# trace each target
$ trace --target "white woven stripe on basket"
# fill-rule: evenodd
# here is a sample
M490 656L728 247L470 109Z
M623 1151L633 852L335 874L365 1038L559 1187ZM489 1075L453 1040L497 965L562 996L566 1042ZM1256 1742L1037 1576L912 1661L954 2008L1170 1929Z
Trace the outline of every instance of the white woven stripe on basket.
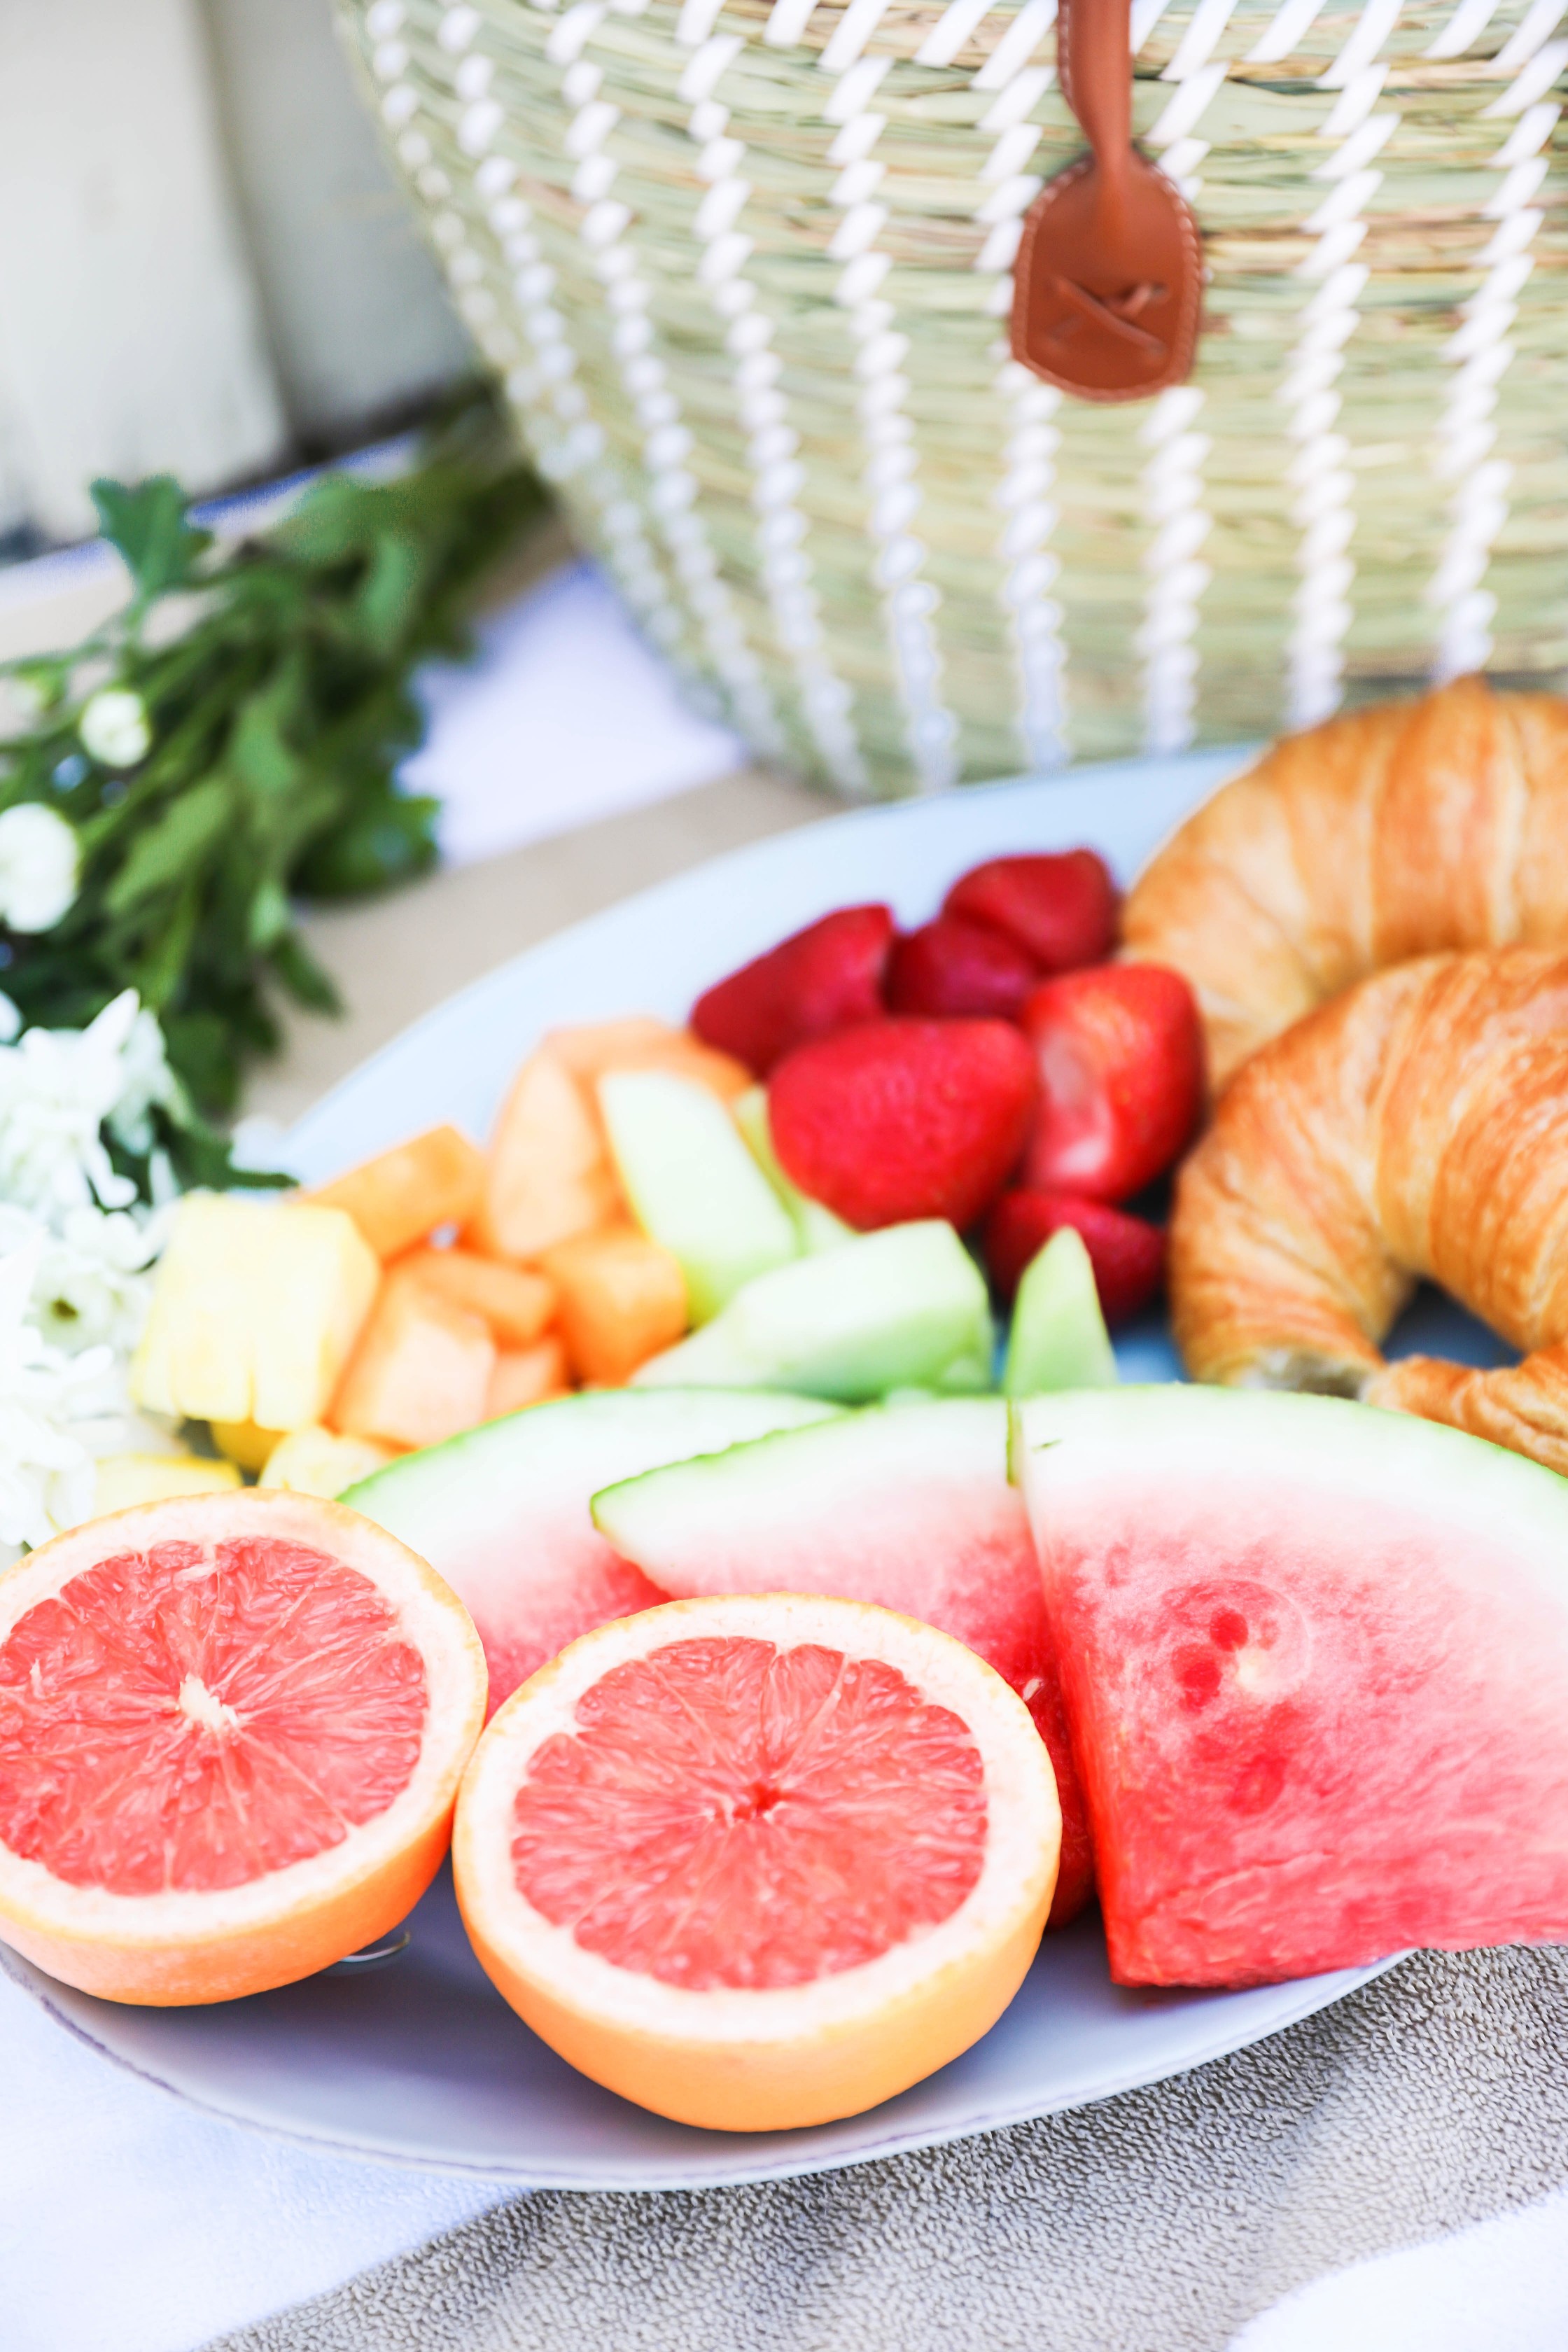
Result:
M794 747L842 790L936 789L1005 763L1009 729L1030 766L1266 724L1271 681L1291 721L1323 716L1353 679L1468 667L1506 639L1510 664L1531 658L1526 583L1539 570L1551 600L1553 454L1542 418L1541 356L1553 350L1541 272L1563 265L1561 218L1542 193L1568 50L1553 0L1385 1L1133 0L1133 49L1156 47L1164 89L1142 75L1134 99L1142 145L1196 204L1214 248L1215 307L1194 383L1132 410L1084 410L1014 365L1004 334L1023 213L1073 147L1051 57L1057 1L784 0L343 0L463 315L509 383L541 467L559 483L646 626L765 751ZM1393 530L1427 588L1400 605L1388 541L1394 467L1417 473ZM1449 168L1432 134L1455 60L1456 201L1420 187ZM1284 183L1237 175L1237 144L1264 163L1276 108ZM1433 306L1463 297L1442 366ZM1300 202L1301 141L1317 140L1316 187ZM1489 78L1498 140L1476 143Z
M803 476L798 458L800 441L781 382L782 363L772 349L778 322L766 311L744 267L752 247L739 226L752 188L742 173L747 153L743 142L730 135L730 112L718 97L719 85L744 45L737 34L711 32L723 0L685 0L676 39L692 51L678 91L692 106L687 127L697 150L697 170L708 188L694 215L693 234L701 251L697 274L720 320L752 478L751 502L757 514L758 563L780 643L795 673L806 726L835 783L852 795L865 793L868 780L852 717L853 694L828 660L809 549L809 521L798 500Z
M1495 70L1516 74L1509 89L1486 110L1492 117L1518 119L1490 163L1506 176L1486 212L1499 225L1479 262L1488 271L1478 291L1464 304L1465 322L1450 341L1447 355L1456 373L1438 432L1436 467L1440 478L1456 485L1450 507L1451 528L1426 597L1440 617L1434 672L1439 679L1483 667L1492 654L1497 597L1484 585L1493 547L1507 520L1512 467L1497 456L1495 415L1500 383L1515 354L1507 334L1517 315L1517 297L1534 268L1529 249L1544 216L1532 205L1550 168L1542 149L1555 127L1562 107L1542 96L1568 61L1568 41L1549 41L1563 14L1563 0L1535 0L1514 36L1499 54ZM1447 55L1452 26L1427 51L1428 56Z

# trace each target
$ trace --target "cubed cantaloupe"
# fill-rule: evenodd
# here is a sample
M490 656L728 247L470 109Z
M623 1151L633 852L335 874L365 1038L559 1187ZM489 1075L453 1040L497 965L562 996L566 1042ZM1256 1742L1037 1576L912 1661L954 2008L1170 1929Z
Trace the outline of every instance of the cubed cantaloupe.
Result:
M394 1272L384 1284L376 1306L325 1419L341 1433L416 1448L436 1444L483 1421L498 1350L486 1323L417 1281Z
M661 1069L701 1083L725 1100L733 1100L754 1082L751 1072L736 1058L707 1045L690 1033L651 1016L633 1016L560 1028L546 1034L540 1048L573 1073L592 1093L598 1078L612 1074Z
M628 1227L619 1226L579 1236L548 1252L543 1265L557 1289L559 1326L572 1369L580 1381L605 1386L623 1384L644 1360L676 1342L688 1327L687 1285L679 1263L668 1249Z
M514 1266L456 1246L449 1249L418 1248L397 1262L396 1273L422 1282L441 1296L486 1322L500 1348L522 1349L531 1348L548 1328L556 1311L554 1286L541 1273Z
M482 1253L516 1261L534 1260L560 1241L605 1223L618 1208L618 1191L595 1109L569 1069L550 1055L539 1052L522 1065L500 1114L492 1140L483 1197L473 1223L473 1236Z
M352 1218L341 1208L306 1202L262 1202L243 1194L194 1192L178 1202L156 1275L148 1321L131 1369L132 1397L142 1408L163 1414L285 1430L320 1420L354 1349L381 1283L381 1265Z
M551 1333L527 1349L500 1350L497 1358L487 1397L485 1419L497 1419L568 1391L570 1386L569 1369L564 1346L558 1334Z
M289 1433L276 1447L263 1469L258 1483L263 1487L279 1487L331 1500L396 1457L395 1448L370 1439L339 1433L318 1424Z
M311 1194L313 1201L347 1211L377 1256L384 1260L396 1256L442 1226L466 1224L477 1210L485 1185L485 1154L455 1127L443 1124L359 1166Z
M95 1466L94 1517L100 1517L142 1504L196 1494L237 1488L242 1484L240 1470L233 1461L200 1457L188 1454L133 1453L100 1458Z

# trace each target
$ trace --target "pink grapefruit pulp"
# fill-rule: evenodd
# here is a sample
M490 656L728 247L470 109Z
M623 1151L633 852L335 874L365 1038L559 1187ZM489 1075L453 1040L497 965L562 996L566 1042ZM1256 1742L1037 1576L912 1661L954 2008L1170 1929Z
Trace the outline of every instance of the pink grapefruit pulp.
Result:
M936 1630L850 1601L782 1594L679 1602L596 1629L536 1676L496 1717L465 1779L453 1851L459 1901L479 1958L514 2008L563 2055L606 2086L677 2119L742 2130L782 2127L856 2112L921 2078L984 2032L1016 1989L1037 1945L1055 1877L1060 1823L1048 1759L1020 1702L982 1661Z
M307 1974L383 1932L409 1908L439 1864L457 1782L483 1716L483 1664L466 1612L419 1559L351 1512L295 1494L227 1492L151 1505L88 1525L30 1556L0 1580L0 1935L64 1979L118 1999L175 2002L222 1999Z

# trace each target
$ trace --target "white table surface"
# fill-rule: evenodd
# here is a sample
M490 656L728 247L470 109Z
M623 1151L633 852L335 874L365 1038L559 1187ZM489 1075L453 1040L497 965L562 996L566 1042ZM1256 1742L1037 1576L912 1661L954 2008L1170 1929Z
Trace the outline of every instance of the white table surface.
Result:
M214 2336L305 2298L481 2211L503 2193L499 2185L322 2156L205 2117L97 2057L0 1978L0 2345L5 2352L193 2352ZM431 738L408 767L411 783L444 796L443 846L453 860L484 857L721 776L742 756L731 738L683 710L593 572L579 565L552 577L488 625L479 667L430 679ZM1243 2330L1231 2352L1560 2352L1568 2343L1568 2192L1428 2245L1354 2265L1289 2297ZM26 597L20 571L5 583L12 610Z

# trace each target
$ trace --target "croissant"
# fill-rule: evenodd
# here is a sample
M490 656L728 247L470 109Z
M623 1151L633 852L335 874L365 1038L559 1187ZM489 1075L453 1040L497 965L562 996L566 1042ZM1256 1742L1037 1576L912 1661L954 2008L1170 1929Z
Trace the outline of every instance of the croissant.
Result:
M1518 949L1419 959L1373 975L1262 1048L1236 1076L1179 1178L1171 1231L1170 1278L1174 1334L1189 1371L1207 1382L1323 1389L1450 1423L1568 1473L1568 953ZM1417 1355L1386 1366L1378 1348L1419 1276L1432 1279L1522 1352L1517 1367L1479 1371Z
M1513 945L1568 946L1568 700L1546 694L1495 694L1480 677L1466 677L1415 702L1369 708L1280 741L1250 771L1224 788L1177 831L1134 885L1124 908L1124 949L1133 959L1171 964L1193 984L1205 1022L1212 1087L1217 1092L1249 1054L1325 1000L1372 971L1419 954Z

